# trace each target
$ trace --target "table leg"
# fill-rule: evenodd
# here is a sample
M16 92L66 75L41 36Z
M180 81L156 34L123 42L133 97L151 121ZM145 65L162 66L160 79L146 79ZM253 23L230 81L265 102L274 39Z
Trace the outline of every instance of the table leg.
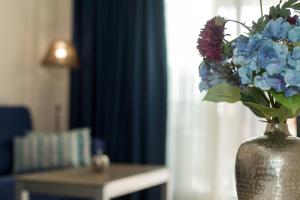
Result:
M170 182L167 182L161 185L162 198L160 199L165 200L172 200L171 186Z
M30 199L29 192L24 190L23 188L23 184L21 183L16 183L15 194L15 200L28 200Z

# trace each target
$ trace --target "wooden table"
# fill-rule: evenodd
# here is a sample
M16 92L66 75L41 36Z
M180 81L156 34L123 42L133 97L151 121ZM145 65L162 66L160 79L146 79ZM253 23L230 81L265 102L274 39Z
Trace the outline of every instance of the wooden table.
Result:
M101 173L92 171L90 167L84 168L61 170L16 176L16 200L30 200L30 193L34 193L50 195L85 198L91 198L95 200L108 200L155 186L161 186L162 190L162 200L171 200L170 189L170 174L167 168L159 166L126 165L113 165L106 171Z

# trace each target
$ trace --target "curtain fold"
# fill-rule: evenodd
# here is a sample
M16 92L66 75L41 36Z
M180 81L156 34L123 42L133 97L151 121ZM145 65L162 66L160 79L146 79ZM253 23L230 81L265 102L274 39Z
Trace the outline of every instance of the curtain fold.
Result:
M74 42L78 51L81 65L79 69L71 73L71 94L70 127L87 126L91 127L93 136L103 138L106 144L106 152L113 162L165 164L166 120L167 79L164 16L164 5L162 0L74 0ZM147 197L142 195L143 199L160 199L156 196Z

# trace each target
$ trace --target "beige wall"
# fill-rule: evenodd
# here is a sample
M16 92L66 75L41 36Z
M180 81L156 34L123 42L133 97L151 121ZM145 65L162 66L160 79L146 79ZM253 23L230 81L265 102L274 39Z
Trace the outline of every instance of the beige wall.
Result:
M71 0L0 0L0 91L0 105L26 105L31 109L34 125L36 130L50 131L54 130L54 107L56 103L62 105L61 124L63 129L67 129L68 119L69 83L68 70L64 69L52 69L41 66L40 62L49 44L53 39L58 38L70 39L71 31L71 15L72 9Z

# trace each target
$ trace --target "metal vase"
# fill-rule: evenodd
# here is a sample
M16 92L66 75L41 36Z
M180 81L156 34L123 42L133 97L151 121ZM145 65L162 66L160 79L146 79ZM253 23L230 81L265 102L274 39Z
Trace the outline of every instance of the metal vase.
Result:
M291 136L286 123L280 124L268 123L264 136L259 137L248 141L242 144L239 149L236 160L236 187L239 200L300 200L300 139L296 137Z

